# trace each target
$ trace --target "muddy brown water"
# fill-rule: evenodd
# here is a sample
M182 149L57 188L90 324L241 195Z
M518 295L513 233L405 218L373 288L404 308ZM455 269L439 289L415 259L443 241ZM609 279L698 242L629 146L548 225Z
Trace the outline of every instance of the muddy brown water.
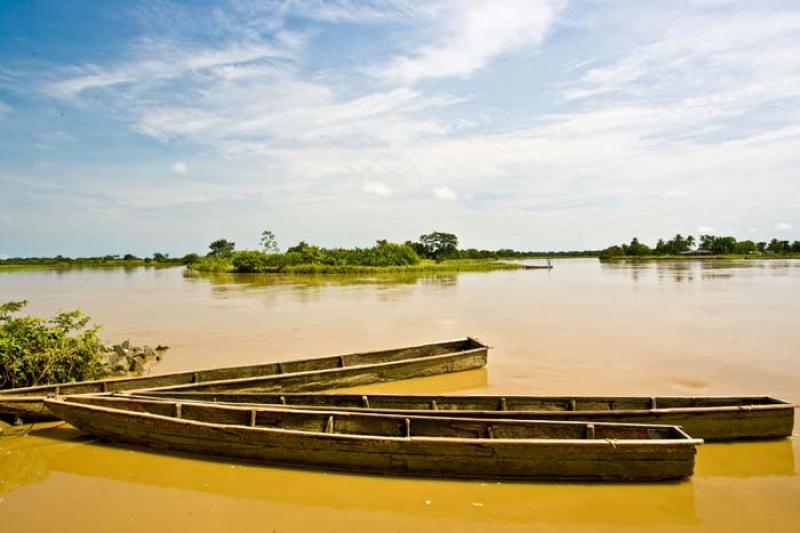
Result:
M104 338L171 346L157 372L362 351L472 335L492 344L488 368L466 373L365 387L356 390L379 392L543 394L694 395L769 394L800 403L800 261L693 261L603 265L594 260L559 260L552 271L473 273L428 277L353 277L185 276L181 268L0 272L0 301L28 298L31 313L46 314L79 306L103 325ZM110 446L98 443L63 423L33 426L0 438L0 530L5 531L298 531L442 531L601 530L712 531L795 530L800 519L800 440L704 445L699 450L695 477L687 482L663 484L583 484L474 482L371 477L264 467Z

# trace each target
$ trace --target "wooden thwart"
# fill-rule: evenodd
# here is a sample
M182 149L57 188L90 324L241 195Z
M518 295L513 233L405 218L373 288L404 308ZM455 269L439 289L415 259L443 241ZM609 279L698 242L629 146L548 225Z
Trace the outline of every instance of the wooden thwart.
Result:
M29 421L52 420L54 416L43 408L43 399L49 395L78 394L91 394L145 389L222 391L231 390L291 391L318 390L435 375L485 367L489 348L475 339L467 338L393 349L273 363L182 372L132 378L120 378L2 390L0 394L0 415L19 416Z
M794 423L794 405L769 397L599 397L497 396L475 395L468 396L420 395L286 393L279 397L273 394L240 392L218 393L164 391L140 393L147 396L198 401L211 401L212 396L223 402L258 405L279 404L294 408L311 409L334 409L360 412L365 410L390 414L424 414L428 416L452 416L478 418L497 418L555 420L577 420L595 422L650 423L682 426L690 435L709 440L764 439L788 437L792 434Z
M162 449L214 455L281 465L382 474L471 478L639 481L678 479L692 475L696 446L703 442L672 426L461 418L306 410L271 407L251 408L117 396L86 396L46 400L47 408L72 425L105 440Z

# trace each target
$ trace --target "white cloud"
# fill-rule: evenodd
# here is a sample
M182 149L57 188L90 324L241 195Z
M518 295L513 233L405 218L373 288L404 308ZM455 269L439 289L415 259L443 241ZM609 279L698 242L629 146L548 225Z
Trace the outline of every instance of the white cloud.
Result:
M188 167L186 163L182 161L177 161L171 167L173 172L181 174L186 174L188 170Z
M451 222L486 237L486 246L495 244L496 228L531 228L518 231L546 239L550 233L535 228L562 227L576 245L599 246L636 234L647 243L686 227L687 221L709 221L738 237L752 225L768 229L778 220L793 221L800 149L799 109L800 75L796 15L749 15L755 4L745 4L745 16L728 17L742 8L725 9L719 17L687 13L661 18L663 8L643 3L647 29L622 6L613 25L603 18L591 26L572 25L556 39L543 41L563 6L563 2L434 2L426 4L341 1L331 3L301 2L238 5L260 10L257 17L218 27L217 48L165 32L138 43L115 63L52 70L60 76L38 90L69 101L78 113L97 113L162 142L194 146L209 159L193 163L191 175L198 188L186 197L181 182L153 189L131 179L117 203L131 209L248 199L281 198L270 207L296 220L297 214L339 211L308 231L329 231L346 226L364 231L355 212L384 209L386 202L364 202L364 194L387 197L407 191L422 191L422 197L408 195L407 216L394 224L409 226L413 220L437 223L445 215L430 209L430 198L460 202ZM375 41L375 50L358 51L358 64L347 64L348 41L340 52L316 54L313 38L329 24L382 24L390 18L400 22ZM429 84L413 82L472 74L503 55L517 63L486 87L484 80ZM269 32L260 30L263 16L278 19L288 13L310 19L308 32L291 38L274 34L285 30L279 23ZM148 162L144 156L140 169L159 176L165 168L162 160ZM529 89L537 91L530 104L503 99ZM76 178L74 188L100 194L107 183L87 185ZM382 78L364 74L370 65L383 65ZM538 86L530 83L540 72L519 72L544 65ZM588 51L574 41L599 43ZM713 233L716 229L702 225L696 232ZM382 62L391 53L398 54L393 62ZM528 53L542 49L533 62Z
M246 66L269 60L293 60L295 52L292 45L286 45L287 41L275 43L253 43L231 44L217 48L193 46L181 46L176 43L167 41L148 40L139 45L131 60L106 67L89 64L68 69L63 79L43 85L43 91L53 97L70 100L80 97L84 92L96 89L142 85L154 86L162 82L205 74L223 77L229 72L226 68Z
M789 223L787 222L779 222L774 226L776 230L781 231L786 231L791 230L793 226Z
M370 181L366 181L363 186L363 189L366 193L382 197L386 197L391 196L393 192L391 188L387 185L383 183L379 182Z
M800 67L800 42L797 38L800 27L800 13L793 10L759 9L756 4L745 3L737 9L722 10L708 2L691 11L657 11L647 19L647 31L654 36L649 43L636 47L616 61L588 68L577 82L571 85L563 94L568 99L581 99L602 95L612 98L661 100L679 95L695 94L708 104L714 99L718 105L740 105L786 98L797 94L800 82L797 74ZM620 19L612 19L609 23L618 23Z
M1 116L11 111L12 109L10 106L2 101L0 101L0 116Z
M434 197L441 200L452 201L458 199L458 194L450 188L446 186L440 186L433 188L432 192Z
M466 76L484 67L497 56L521 48L526 45L541 43L559 12L566 4L566 0L478 0L467 3L456 1L451 2L438 12L436 19L438 37L406 55L398 57L380 69L380 75L388 80L405 84L412 84L422 79Z

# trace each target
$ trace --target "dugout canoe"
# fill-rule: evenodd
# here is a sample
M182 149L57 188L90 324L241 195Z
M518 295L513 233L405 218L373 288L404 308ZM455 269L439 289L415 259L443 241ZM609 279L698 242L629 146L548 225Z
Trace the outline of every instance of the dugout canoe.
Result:
M0 391L0 416L19 417L28 421L53 420L53 415L44 409L43 400L49 396L70 395L124 391L142 389L159 389L182 386L191 391L193 386L224 383L225 390L246 390L254 384L262 391L310 391L435 375L484 367L488 356L488 346L473 338L466 338L392 349L244 366L228 367L128 378L119 378L12 389ZM205 390L218 390L212 386Z
M794 424L794 404L766 396L702 397L652 397L560 396L556 397L534 396L496 396L476 395L470 396L358 394L283 394L196 392L153 392L152 397L169 397L186 401L281 405L306 409L329 409L380 412L390 414L423 414L427 416L553 420L580 420L602 422L642 423L680 426L690 435L709 441L782 438L792 435Z
M680 479L692 475L697 445L703 442L673 426L451 418L258 407L250 408L201 403L90 395L44 400L48 410L79 429L107 441L166 450L193 453L286 466L372 474L522 480L650 481Z

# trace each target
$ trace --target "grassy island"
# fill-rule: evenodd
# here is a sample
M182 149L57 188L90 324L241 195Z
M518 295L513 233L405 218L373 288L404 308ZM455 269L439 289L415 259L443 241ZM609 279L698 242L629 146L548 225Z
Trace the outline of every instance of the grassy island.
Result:
M210 253L188 264L190 270L202 272L256 273L314 274L360 274L405 273L509 270L522 269L521 265L503 260L519 256L503 256L494 251L472 249L458 250L458 238L452 234L437 232L421 236L418 242L394 243L379 239L374 246L367 248L323 248L303 241L281 253L278 249L271 234L265 231L262 241L263 250L252 250L236 251L234 243L221 239L210 243Z

